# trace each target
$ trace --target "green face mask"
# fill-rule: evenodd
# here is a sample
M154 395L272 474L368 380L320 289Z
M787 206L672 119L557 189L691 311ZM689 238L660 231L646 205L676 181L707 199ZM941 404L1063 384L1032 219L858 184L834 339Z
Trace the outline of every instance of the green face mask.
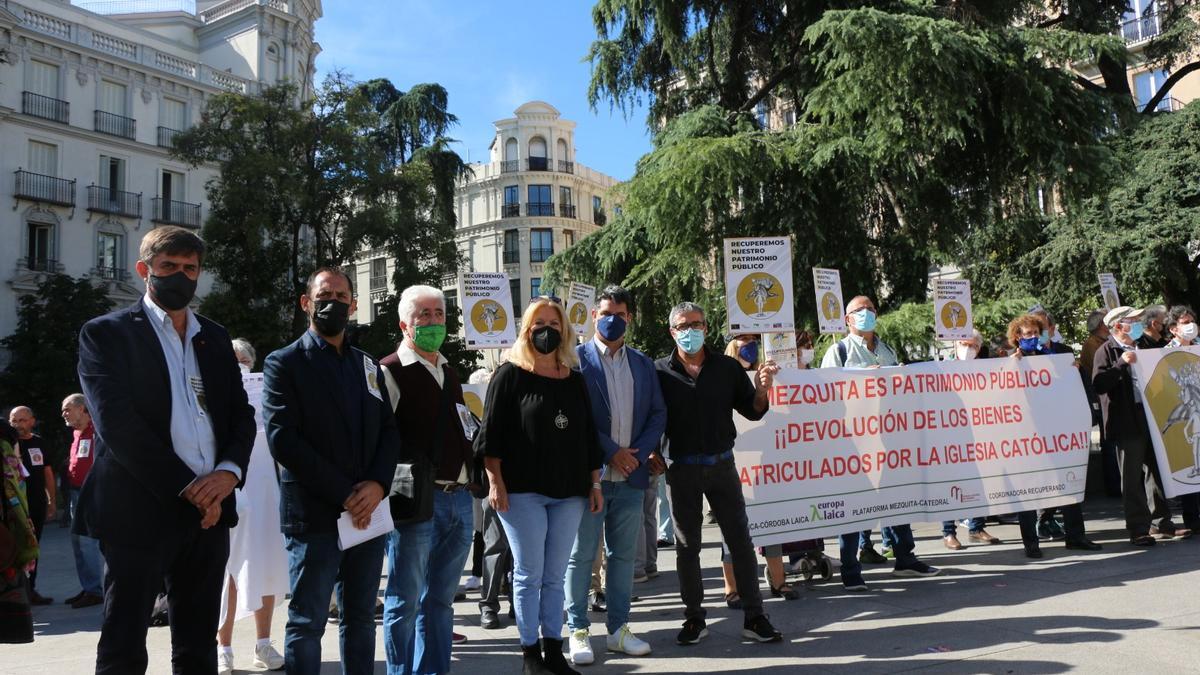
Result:
M430 325L413 327L413 341L419 350L426 352L437 352L442 345L446 336L446 328L444 324L432 324Z

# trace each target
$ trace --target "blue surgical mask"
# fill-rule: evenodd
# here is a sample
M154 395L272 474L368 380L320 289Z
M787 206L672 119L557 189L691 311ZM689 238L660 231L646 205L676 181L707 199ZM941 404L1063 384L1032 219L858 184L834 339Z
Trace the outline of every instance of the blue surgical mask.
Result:
M751 364L757 363L758 358L759 346L757 341L752 341L744 344L738 351L738 356L744 361Z
M1051 340L1051 333L1047 330L1043 330L1041 334L1038 339L1040 344L1044 346L1049 344Z
M1145 327L1143 323L1139 321L1130 325L1129 330L1129 335L1131 339L1136 340L1140 339L1143 336Z
M703 330L693 328L675 333L675 340L677 344L683 351L689 355L693 355L699 352L703 347L705 338L705 334Z
M1031 337L1029 338L1019 338L1018 345L1021 351L1031 353L1039 351L1040 337Z
M626 333L627 323L622 317L614 315L607 315L599 318L596 322L596 330L605 340L612 341L619 340Z
M873 332L876 325L876 313L868 309L862 309L855 312L851 315L854 319L854 325L857 330L861 332Z

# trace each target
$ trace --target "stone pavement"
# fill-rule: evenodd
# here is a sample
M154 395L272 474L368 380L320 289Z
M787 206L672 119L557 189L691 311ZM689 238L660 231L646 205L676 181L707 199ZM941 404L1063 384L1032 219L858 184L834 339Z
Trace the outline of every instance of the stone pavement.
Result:
M673 643L681 620L672 550L660 551L661 577L634 587L641 600L634 604L632 625L655 649L650 657L632 659L603 654L603 615L593 614L593 643L599 663L582 669L586 673L682 673L756 671L764 675L796 672L861 673L916 671L944 673L1062 673L1195 672L1200 589L1200 538L1165 542L1146 550L1126 545L1117 501L1088 499L1089 535L1106 546L1100 553L1067 552L1059 542L1042 545L1047 557L1036 562L1023 557L1016 525L988 528L1007 543L997 546L971 545L956 553L943 548L938 524L915 525L920 557L947 572L933 579L892 579L889 566L867 567L868 594L845 594L837 580L796 585L804 589L798 601L767 598L765 608L786 639L782 644L744 644L740 638L741 614L726 609L721 601L716 528L704 530L710 541L704 552L710 636L699 645L685 648ZM0 673L57 675L92 672L100 608L76 610L57 604L35 609L37 636L33 645L0 645ZM515 627L486 632L478 627L474 593L458 606L456 626L470 641L455 649L454 671L474 675L519 672L520 660ZM40 591L61 600L78 590L66 531L51 524L47 531ZM150 629L150 673L169 673L169 633L167 628ZM241 666L250 664L254 622L246 620L237 625L234 650ZM325 673L337 673L337 626L330 626L324 640ZM277 610L273 636L281 644L285 613ZM377 673L384 673L382 637L377 640Z

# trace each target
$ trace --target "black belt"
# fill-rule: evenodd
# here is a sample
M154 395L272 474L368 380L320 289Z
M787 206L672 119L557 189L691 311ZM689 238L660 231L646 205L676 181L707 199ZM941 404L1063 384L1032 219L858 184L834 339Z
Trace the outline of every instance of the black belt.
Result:
M733 458L733 451L729 450L717 455L699 454L685 455L678 458L672 458L672 462L689 465L694 465L713 466L723 461Z

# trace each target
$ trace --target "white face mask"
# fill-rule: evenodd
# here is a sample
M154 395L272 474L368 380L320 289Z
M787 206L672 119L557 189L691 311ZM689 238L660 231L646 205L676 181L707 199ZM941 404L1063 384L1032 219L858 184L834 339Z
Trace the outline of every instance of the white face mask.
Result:
M959 360L970 360L975 359L978 353L978 349L972 346L962 345L956 345L956 358Z
M1198 325L1194 322L1190 323L1184 324L1181 323L1177 325L1177 335L1181 341L1191 343L1197 338L1198 332Z
M800 349L800 362L805 365L809 364L813 361L815 353L813 349Z

